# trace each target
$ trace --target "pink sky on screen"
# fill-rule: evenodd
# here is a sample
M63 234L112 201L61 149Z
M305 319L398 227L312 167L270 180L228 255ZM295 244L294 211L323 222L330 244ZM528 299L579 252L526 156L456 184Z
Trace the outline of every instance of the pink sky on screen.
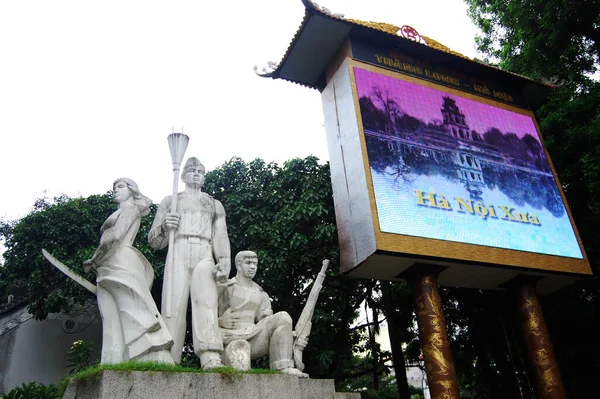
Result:
M503 133L513 132L521 139L527 132L540 141L538 134L532 119L528 116L520 114L448 93L384 75L354 67L354 71L359 98L363 96L371 96L374 87L379 87L383 92L387 91L392 98L397 101L403 111L409 115L420 119L428 123L435 119L442 120L441 108L443 103L442 96L448 96L454 99L457 105L466 118L466 122L470 129L482 134L491 128L496 127Z

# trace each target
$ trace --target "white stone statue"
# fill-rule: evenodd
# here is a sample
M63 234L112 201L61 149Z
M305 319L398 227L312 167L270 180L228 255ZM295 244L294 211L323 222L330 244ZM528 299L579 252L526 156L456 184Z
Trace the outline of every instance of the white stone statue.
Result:
M249 251L243 251L236 254L235 261L237 272L235 277L229 280L224 284L219 284L219 324L225 347L232 345L237 346L243 351L243 345L237 345L242 341L247 341L250 345L250 358L255 359L269 354L271 369L279 370L285 373L296 375L300 377L309 377L295 367L293 356L294 339L292 329L292 320L288 313L283 311L273 314L269 297L258 284L253 281L258 265L258 258L255 252ZM306 344L306 340L295 343L303 348ZM244 358L243 354L237 355L232 356ZM249 369L249 360L247 366Z
M225 212L222 204L201 190L204 183L205 168L196 157L187 160L181 175L182 180L185 184L185 191L178 193L176 213L170 209L171 197L166 197L160 204L148 238L149 245L156 249L165 248L168 244L169 231L175 230L174 246L169 248L169 252L176 251L167 258L165 277L163 284L162 313L174 341L171 353L176 363L180 363L186 328L186 318L188 302L191 295L192 311L192 331L194 351L199 357L203 370L222 366L221 357L223 346L218 325L217 281L227 281L230 269L230 248L225 219ZM170 305L170 313L164 312L167 301ZM175 261L171 264L173 257Z
M129 360L142 361L155 361L172 364L173 360L169 352L173 341L151 295L150 290L154 276L153 268L143 255L132 246L139 229L141 216L148 214L151 201L141 194L135 182L127 178L119 178L113 184L114 199L120 206L102 225L100 243L91 259L84 262L84 271L95 267L97 274L97 294L98 304L103 324L103 339L101 363L118 363Z

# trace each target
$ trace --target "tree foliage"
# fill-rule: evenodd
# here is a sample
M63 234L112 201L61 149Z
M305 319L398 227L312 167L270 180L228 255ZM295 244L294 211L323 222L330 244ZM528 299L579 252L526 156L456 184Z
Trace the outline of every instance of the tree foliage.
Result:
M0 399L59 399L59 395L60 387L53 384L47 385L39 384L35 382L27 383L23 383L20 387L17 387L6 393L1 395Z
M351 392L359 392L361 395L361 399L397 399L398 395L395 378L391 375L382 375L379 389L375 389L372 378L369 376L364 376L349 382L344 388ZM421 399L424 397L422 388L418 388L411 385L408 386L408 399ZM360 368L360 363L366 361L364 358L356 360Z
M549 1L535 0L466 0L471 18L481 30L481 34L476 38L479 50L493 61L497 61L502 68L536 78L548 78L554 76L572 81L581 82L597 71L600 54L600 3L596 0L575 0L571 1L553 0Z
M0 231L6 250L3 255L4 259L4 267L0 268L0 298L5 302L7 294L13 294L18 299L25 299L29 302L28 310L37 320L44 320L49 313L63 311L68 312L73 305L81 305L94 296L86 290L60 272L45 259L41 252L42 248L47 250L71 269L84 276L91 281L95 281L95 270L85 274L82 265L84 260L91 258L100 241L100 228L107 217L116 210L117 206L112 199L112 194L108 193L102 195L93 195L86 198L72 198L61 196L50 199L44 198L37 200L32 211L18 222L3 222ZM146 242L146 236L152 222L152 216L143 217L139 233L134 244L148 259L161 277L164 264L163 256L150 248ZM152 206L152 215L157 207Z
M29 310L36 319L44 319L48 313L68 309L71 303L70 299L81 303L91 295L75 283L70 281L52 266L42 255L41 249L45 248L59 259L64 260L69 267L83 275L82 262L92 254L99 239L99 227L112 210L113 205L108 195L98 195L85 198L71 199L65 196L57 197L52 200L45 198L37 200L32 211L18 222L4 222L2 233L6 250L4 254L4 266L0 271L0 295L4 301L6 295L13 294L18 299L29 298Z

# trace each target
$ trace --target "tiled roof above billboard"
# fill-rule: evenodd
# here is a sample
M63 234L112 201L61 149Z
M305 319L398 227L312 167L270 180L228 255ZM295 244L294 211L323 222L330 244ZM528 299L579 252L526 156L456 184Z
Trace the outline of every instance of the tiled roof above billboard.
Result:
M517 74L509 72L475 59L471 59L426 36L422 36L409 26L399 27L390 23L370 22L347 18L309 0L301 0L305 7L305 17L279 63L270 63L259 71L256 67L255 69L260 76L282 79L320 90L325 87L325 72L336 53L349 38L365 39L370 42L383 43L390 46L401 46L428 59L435 59L439 62L453 64L458 68L467 72L496 80L510 80L512 84L521 88L530 98L532 109L537 108L552 85L545 84Z

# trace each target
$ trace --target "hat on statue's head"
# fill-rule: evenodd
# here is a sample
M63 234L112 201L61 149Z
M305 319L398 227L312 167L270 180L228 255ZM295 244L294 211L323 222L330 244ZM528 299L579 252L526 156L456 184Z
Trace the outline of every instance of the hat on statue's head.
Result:
M191 167L199 167L200 170L201 168L203 175L205 172L205 166L201 163L199 159L195 157L192 157L188 158L182 170L182 176L186 173L187 169Z

